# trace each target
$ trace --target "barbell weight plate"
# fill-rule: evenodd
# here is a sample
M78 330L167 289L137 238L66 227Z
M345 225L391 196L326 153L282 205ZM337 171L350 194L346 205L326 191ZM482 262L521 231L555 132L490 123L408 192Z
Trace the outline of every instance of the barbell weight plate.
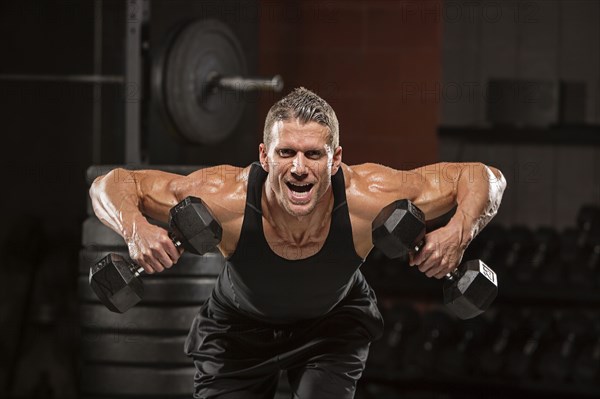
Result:
M143 279L163 278L169 276L198 276L209 277L219 275L225 263L224 257L219 253L215 252L202 255L198 255L188 252L184 252L176 264L172 267L161 272L150 275L144 273ZM86 248L81 250L79 256L79 274L88 276L90 267L110 253L115 253L127 257L128 253L124 248L114 251L103 249Z
M238 91L216 88L208 84L212 76L246 76L246 62L241 46L231 29L219 20L197 20L186 25L175 35L163 56L159 57L153 73L153 86L158 98L157 102L171 130L186 140L198 144L214 144L222 141L233 132L243 112L245 105L244 94Z
M145 305L154 304L172 305L177 304L201 304L209 297L215 284L216 278L210 278L172 277L167 278L163 276L162 278L143 279L144 292L142 300ZM79 276L78 280L79 298L85 302L100 302L100 301L89 285L89 280L87 276Z
M109 395L115 397L122 395L137 395L134 397L155 398L171 398L175 395L186 395L191 398L193 391L193 380L196 371L195 367L165 368L130 366L117 367L113 365L87 365L82 368L81 381L81 387L82 393L87 394Z
M112 332L84 332L82 336L82 343L81 352L83 360L88 363L136 364L141 365L147 364L156 365L190 365L191 359L185 355L183 351L186 335L166 336L131 334L116 334Z
M130 309L125 313L122 314L110 312L103 304L96 304L82 303L79 308L80 312L80 320L82 328L90 330L101 331L105 331L109 333L123 333L127 334L134 333L152 332L165 334L172 333L187 333L195 316L198 312L201 305L170 307L161 307L147 306L140 304Z

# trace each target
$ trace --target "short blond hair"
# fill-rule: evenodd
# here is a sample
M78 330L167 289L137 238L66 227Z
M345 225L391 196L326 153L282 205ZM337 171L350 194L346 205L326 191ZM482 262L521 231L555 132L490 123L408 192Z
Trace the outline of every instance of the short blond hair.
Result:
M339 123L333 108L323 99L313 92L303 87L298 87L274 104L269 111L266 117L263 134L263 142L268 148L272 139L272 128L275 123L281 121L288 121L292 119L297 119L304 124L313 121L318 123L327 127L329 131L329 143L335 150L339 145Z

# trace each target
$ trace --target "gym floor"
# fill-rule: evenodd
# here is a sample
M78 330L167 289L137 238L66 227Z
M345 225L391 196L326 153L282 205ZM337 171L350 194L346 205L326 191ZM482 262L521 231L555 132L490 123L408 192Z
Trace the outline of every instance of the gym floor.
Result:
M223 260L214 254L205 258L187 258L189 274L150 280L151 289L178 293L183 299L171 302L154 299L124 318L109 318L91 292L86 278L91 264L109 252L125 252L124 245L91 214L87 192L91 179L114 166L163 168L179 173L212 164L246 165L255 160L268 107L295 86L311 88L333 105L340 121L345 163L377 162L403 170L440 161L480 161L501 168L509 183L499 214L470 247L466 256L483 260L498 273L500 292L491 309L475 319L460 322L441 307L441 282L423 278L402 259L390 262L375 249L361 269L376 292L387 325L384 337L372 345L368 366L357 388L356 399L407 398L584 398L600 396L600 255L600 3L582 0L499 2L483 0L314 1L226 0L33 1L5 0L0 6L0 99L3 131L0 137L7 188L1 198L6 217L0 235L3 260L0 266L0 398L190 397L193 365L180 351L192 317L206 297ZM162 58L178 28L191 20L218 20L237 38L247 77L282 76L284 90L246 93L228 136L217 142L192 142L164 112L174 112L166 84L159 89L153 79ZM277 398L290 397L283 374ZM137 76L131 70L135 58L140 62Z

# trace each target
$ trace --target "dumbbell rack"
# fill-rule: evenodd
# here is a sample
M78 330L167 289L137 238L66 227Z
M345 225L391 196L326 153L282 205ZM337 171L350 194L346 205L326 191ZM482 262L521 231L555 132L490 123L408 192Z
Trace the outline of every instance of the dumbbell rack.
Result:
M541 230L527 232L538 239L518 256L507 259L512 247L497 246L495 253L488 258L479 255L492 234L483 234L473 242L464 259L481 258L498 272L499 284L499 295L489 311L480 317L488 324L478 345L474 345L467 357L470 365L465 371L451 366L459 360L450 356L444 359L441 354L454 350L465 340L465 322L455 320L439 330L439 336L446 336L445 341L429 342L415 338L424 333L422 324L418 327L405 320L407 307L420 316L420 323L442 308L441 281L426 278L415 268L411 268L405 260L390 261L374 250L361 269L377 294L380 308L386 321L386 336L373 344L361 389L364 398L377 397L421 397L425 393L442 393L451 398L500 398L525 396L529 398L554 397L577 398L600 397L600 364L590 371L592 376L581 375L582 371L574 367L585 354L600 348L599 332L590 327L585 334L574 334L568 339L573 341L572 356L556 361L559 348L568 347L571 343L557 331L568 329L561 320L574 313L583 314L585 319L600 325L600 269L591 276L596 280L585 287L571 283L568 274L577 266L574 259L565 260L566 254L556 253L541 265L535 265L540 259L541 236L548 233ZM507 325L498 320L502 314L519 314L524 308L528 313L514 327L516 332L503 355L504 369L495 373L484 353L500 341L498 329ZM514 241L525 240L517 234L524 227L516 226L506 227L498 226L501 235ZM410 361L405 352L408 347L420 346L439 347L439 351L428 353L424 350ZM563 238L578 232L580 227L556 234ZM529 357L520 357L514 354L525 347L530 353ZM510 372L506 364L510 361L517 365ZM405 308L404 315L392 312L399 308ZM547 322L534 321L545 317L549 318ZM560 268L556 267L557 257L561 260ZM492 232L496 228L492 225L487 228Z

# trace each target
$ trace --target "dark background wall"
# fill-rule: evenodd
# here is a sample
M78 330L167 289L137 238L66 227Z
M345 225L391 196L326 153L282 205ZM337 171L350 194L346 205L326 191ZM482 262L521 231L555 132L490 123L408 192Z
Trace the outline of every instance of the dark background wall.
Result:
M479 128L477 140L444 139L441 148L440 158L446 160L478 160L499 166L508 177L509 186L498 221L509 224L520 223L530 226L552 225L563 228L572 225L579 207L584 203L600 203L600 147L597 140L598 130L592 130L587 136L578 134L577 127L598 126L600 120L600 3L593 1L538 1L504 2L475 1L470 3L447 3L444 22L443 65L440 95L440 125L458 130L468 128ZM583 92L575 100L580 115L575 122L556 122L565 130L553 134L542 129L537 132L515 131L516 140L499 142L498 137L503 131L493 133L485 129L492 126L488 110L488 82L492 79L519 79L523 84L513 100L523 108L546 101L541 96L541 82L567 82L580 84ZM547 110L555 108L560 115L559 105L550 103L539 108Z
M441 1L385 1L356 2L340 1L316 2L292 1L288 2L261 1L262 17L260 27L260 70L265 74L277 72L286 78L287 89L301 85L314 89L333 105L340 122L340 137L345 162L349 164L376 162L399 168L411 168L435 161L438 152L436 132L439 111L437 104L423 104L417 96L407 94L407 90L415 82L439 80L441 75L442 22L440 17ZM265 115L270 103L270 99L262 104L260 113Z

